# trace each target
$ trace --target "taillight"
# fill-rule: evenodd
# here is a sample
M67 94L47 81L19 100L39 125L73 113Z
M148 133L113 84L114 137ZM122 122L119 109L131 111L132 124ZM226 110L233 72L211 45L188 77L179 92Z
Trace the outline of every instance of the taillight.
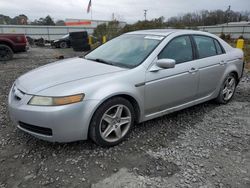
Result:
M27 46L29 44L26 36L25 37L25 42Z

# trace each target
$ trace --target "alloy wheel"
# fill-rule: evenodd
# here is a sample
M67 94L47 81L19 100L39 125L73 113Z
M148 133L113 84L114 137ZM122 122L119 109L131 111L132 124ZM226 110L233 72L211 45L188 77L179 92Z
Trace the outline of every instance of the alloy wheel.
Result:
M227 101L231 99L234 93L236 85L236 81L234 77L233 76L229 76L225 82L224 87L222 91L223 97L224 100Z
M116 142L123 138L129 130L130 128L132 119L130 110L129 109L129 108L124 105L115 105L108 109L103 115L100 122L99 129L102 139L103 139L107 142Z

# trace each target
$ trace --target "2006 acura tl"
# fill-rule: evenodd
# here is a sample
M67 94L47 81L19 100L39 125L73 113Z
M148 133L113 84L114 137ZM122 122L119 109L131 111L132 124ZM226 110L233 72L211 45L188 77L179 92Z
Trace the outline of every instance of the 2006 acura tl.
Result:
M82 58L80 57L64 60L44 66L27 73L16 80L11 89L9 96L9 110L12 120L16 123L18 128L39 138L54 142L68 142L90 138L98 144L104 146L112 146L121 142L127 135L135 122L142 122L154 118L213 99L221 103L226 103L232 98L243 71L243 52L230 46L225 42L216 36L211 34L197 31L179 30L147 30L128 33L120 36L99 47Z

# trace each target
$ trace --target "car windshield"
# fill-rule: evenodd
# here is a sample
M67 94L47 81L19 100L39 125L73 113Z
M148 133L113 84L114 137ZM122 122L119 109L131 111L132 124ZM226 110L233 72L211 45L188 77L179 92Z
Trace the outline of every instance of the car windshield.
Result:
M102 45L85 56L85 58L91 60L116 66L131 68L135 67L142 63L148 56L157 46L163 39L164 37L160 36L150 35L139 35L125 34L110 41Z
M69 34L65 35L61 38L64 39L65 39L69 37Z

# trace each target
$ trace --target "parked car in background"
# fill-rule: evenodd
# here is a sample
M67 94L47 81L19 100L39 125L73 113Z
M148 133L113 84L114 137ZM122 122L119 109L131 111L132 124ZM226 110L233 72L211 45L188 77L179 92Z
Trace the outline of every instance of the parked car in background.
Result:
M89 51L91 48L89 44L88 33L86 31L82 31L80 32L71 32L69 35L70 40L72 47L74 51Z
M26 38L24 34L0 34L0 61L4 61L9 60L13 58L13 54L16 53L21 52L25 52L28 48L28 43Z
M71 43L69 38L69 34L66 35L59 39L52 41L51 46L57 48L69 48L71 47Z
M122 35L104 44L92 51L83 58L79 57L61 61L34 70L18 78L14 83L11 89L8 100L10 116L18 128L36 137L53 142L69 142L79 140L85 140L89 138L101 146L113 146L121 142L128 134L134 124L145 121L213 99L220 103L225 104L232 99L243 72L243 51L233 48L217 36L205 32L186 30L147 30L133 32Z

